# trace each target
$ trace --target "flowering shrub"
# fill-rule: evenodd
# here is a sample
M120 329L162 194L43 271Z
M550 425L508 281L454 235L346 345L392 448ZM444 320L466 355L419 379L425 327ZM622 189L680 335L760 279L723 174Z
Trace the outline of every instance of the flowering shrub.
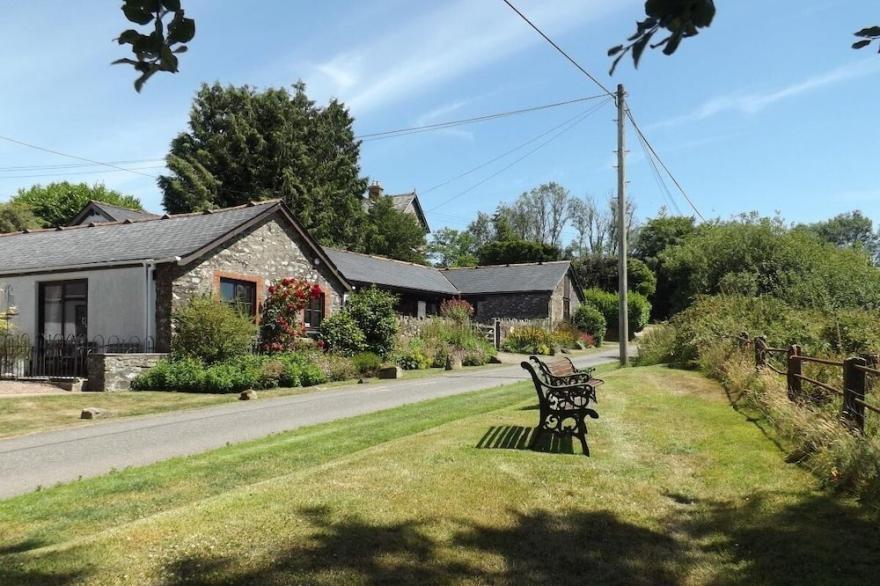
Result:
M303 280L288 277L277 281L268 288L268 298L264 301L260 330L261 350L268 352L282 352L297 349L305 332L301 319L302 312L311 300L320 296L321 292L320 288Z
M470 303L458 297L444 300L440 306L440 315L459 323L469 320L474 315L474 308Z

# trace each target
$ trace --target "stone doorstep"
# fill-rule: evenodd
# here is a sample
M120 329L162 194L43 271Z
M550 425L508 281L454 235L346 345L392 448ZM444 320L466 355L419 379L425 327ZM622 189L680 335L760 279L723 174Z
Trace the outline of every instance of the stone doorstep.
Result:
M51 385L68 392L82 392L87 382L87 379L78 378L44 377L23 377L21 378L15 379L24 382L30 382L41 383Z

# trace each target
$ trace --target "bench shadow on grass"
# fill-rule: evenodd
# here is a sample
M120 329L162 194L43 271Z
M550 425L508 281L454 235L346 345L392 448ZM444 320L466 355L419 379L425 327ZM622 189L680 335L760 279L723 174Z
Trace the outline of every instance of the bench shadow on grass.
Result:
M575 448L575 443L570 436L559 437L547 432L540 434L534 446L530 447L530 443L536 432L536 427L504 425L506 426L491 426L480 440L475 447L481 449L529 450L538 452L560 454L581 454L580 444Z

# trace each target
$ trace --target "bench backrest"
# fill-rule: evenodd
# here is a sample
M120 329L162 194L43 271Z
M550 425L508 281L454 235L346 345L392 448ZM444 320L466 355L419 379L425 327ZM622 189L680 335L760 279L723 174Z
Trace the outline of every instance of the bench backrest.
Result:
M569 359L558 360L548 363L541 361L538 357L533 355L529 359L547 379L550 382L551 377L563 377L577 373L577 371Z
M539 375L532 364L527 361L523 361L520 366L527 371L531 375L537 395L542 406L546 403L547 399L546 390L546 383Z

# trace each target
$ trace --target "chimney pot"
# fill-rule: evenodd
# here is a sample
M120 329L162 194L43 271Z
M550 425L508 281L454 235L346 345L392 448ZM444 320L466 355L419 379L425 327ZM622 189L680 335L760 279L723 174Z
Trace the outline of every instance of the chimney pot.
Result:
M368 188L368 195L370 200L375 201L379 199L383 194L383 189L382 184L378 181L374 181Z

